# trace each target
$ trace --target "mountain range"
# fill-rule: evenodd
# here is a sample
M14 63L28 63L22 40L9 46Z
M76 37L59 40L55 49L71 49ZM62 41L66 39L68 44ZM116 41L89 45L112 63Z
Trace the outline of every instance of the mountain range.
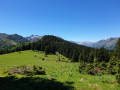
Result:
M4 33L0 33L0 49L10 48L13 47L18 44L29 42L30 41L25 38L17 34L9 35Z
M0 33L0 49L2 49L12 47L18 44L23 43L34 41L38 40L44 37L44 36L35 35L27 36L29 37L24 37L20 35L16 34L8 35L10 34ZM103 47L109 50L115 49L116 45L116 43L119 37L115 37L113 38L109 38L105 40L101 40L96 42L91 42L87 41L81 42L70 41L70 42L80 45L82 45L90 47L99 48ZM61 39L63 38L59 37L57 38L61 38Z
M42 38L43 37L45 36L34 35L32 35L28 37L24 37L30 41L35 41Z
M116 43L119 37L115 37L113 38L109 38L105 40L100 40L96 42L91 42L87 41L81 42L69 41L76 44L77 44L86 46L95 48L99 48L103 47L109 50L111 50L115 49L116 45ZM26 39L28 39L30 41L35 41L42 38L43 37L45 36L33 35L29 36L31 37L26 37ZM57 36L57 37L62 39L62 38Z
M105 40L101 40L96 42L86 42L88 41L84 42L76 42L80 45L82 45L90 47L99 48L103 47L109 50L111 50L115 49L117 40L120 38L118 37L114 38L109 38Z

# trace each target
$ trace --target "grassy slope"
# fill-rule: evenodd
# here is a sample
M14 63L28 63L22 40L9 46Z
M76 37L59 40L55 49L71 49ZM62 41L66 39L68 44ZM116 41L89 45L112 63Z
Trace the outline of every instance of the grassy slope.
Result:
M0 39L0 49L3 49L12 47L18 44L12 40L4 38L2 39Z
M93 76L84 74L80 74L78 71L78 63L62 62L58 62L58 55L61 59L62 61L63 57L67 62L68 59L63 56L58 54L57 56L55 55L48 55L48 57L45 57L43 52L39 52L27 51L23 51L21 52L17 52L9 54L4 55L0 55L0 75L5 76L3 73L5 71L14 66L27 65L38 65L42 66L45 70L47 74L45 75L38 76L34 76L34 77L38 77L51 80L54 79L58 80L57 81L65 83L66 82L71 85L75 87L75 89L86 90L118 90L120 89L120 86L116 83L111 82L114 81L115 81L115 77L110 75L111 76L106 75L102 76ZM46 58L45 59L43 62L42 58ZM22 77L24 76L19 76Z
M9 47L9 45L16 45L17 43L12 40L4 38L2 39L0 39L0 45L3 46L3 45Z

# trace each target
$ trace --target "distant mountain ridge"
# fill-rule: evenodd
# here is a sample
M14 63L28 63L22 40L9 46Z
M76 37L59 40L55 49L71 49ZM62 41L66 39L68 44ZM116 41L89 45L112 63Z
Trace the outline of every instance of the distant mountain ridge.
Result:
M14 35L10 35L7 37L5 38L15 41L17 43L25 43L30 41L25 38L17 34L12 34Z
M82 45L89 46L95 43L95 42L84 41L82 42L77 42L77 44Z
M10 48L13 47L18 44L23 43L29 42L30 41L25 38L17 34L9 35L4 33L0 33L0 49Z
M41 36L37 35L32 35L24 38L28 39L30 41L36 41L43 38L45 35ZM64 39L58 36L55 36L61 39Z
M0 39L4 38L8 36L8 34L2 33L0 33Z
M0 33L0 50L1 48L5 48L9 47L14 46L20 43L24 43L32 41L36 41L43 38L45 36L33 35L32 35L28 37L23 37L17 34L9 35L10 34ZM69 41L75 44L83 45L86 46L90 47L99 48L103 47L109 50L115 49L116 45L116 43L119 37L111 37L113 38L109 38L105 40L101 40L96 42L89 42L87 41L81 42ZM63 39L61 37L57 36L57 37Z
M30 41L35 41L40 39L45 36L34 35L32 35L28 37L24 37Z
M110 38L109 38L105 40L101 40L96 42L86 42L88 41L84 42L76 42L80 45L84 45L90 47L99 48L103 47L109 50L111 50L115 49L117 40L119 39L119 37L113 38L114 37Z

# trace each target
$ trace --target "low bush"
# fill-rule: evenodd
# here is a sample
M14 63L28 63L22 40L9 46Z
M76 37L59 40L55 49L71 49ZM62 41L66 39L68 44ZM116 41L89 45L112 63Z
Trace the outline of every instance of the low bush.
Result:
M119 63L117 72L116 77L117 83L119 83L120 85L120 65Z
M79 72L81 73L85 73L85 70L87 63L83 62L80 62L79 67Z
M87 64L86 66L86 70L87 74L94 75L93 70L94 72L94 68L95 68L93 64Z
M119 83L120 85L120 74L118 73L117 72L116 77L117 83Z
M108 68L108 63L103 62L99 63L92 63L80 62L79 67L79 72L82 73L86 73L92 75L101 75L108 74L108 70L107 72Z
M24 75L28 76L32 76L36 75L36 72L31 70L25 70L24 73Z
M115 75L116 73L117 75L118 70L118 66L117 62L109 62L108 65L108 70L109 74Z
M23 66L15 67L6 72L6 73L13 74L19 74L28 76L39 75L45 75L46 73L42 68L42 67L34 65L35 66L31 67L25 65Z

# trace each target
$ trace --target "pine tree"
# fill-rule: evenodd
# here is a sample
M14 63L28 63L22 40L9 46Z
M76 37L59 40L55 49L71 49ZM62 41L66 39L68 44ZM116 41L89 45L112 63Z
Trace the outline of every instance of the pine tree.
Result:
M109 60L109 55L107 50L103 47L99 49L97 55L97 62L102 62L103 61L108 62Z
M119 38L116 44L117 45L115 49L115 55L119 60L120 58L120 38Z
M45 53L47 56L50 52L50 50L48 46L46 46L45 49Z
M88 61L89 63L93 63L94 61L94 55L91 53L90 53Z
M84 61L84 57L82 52L79 56L79 62L83 62Z
M79 57L77 51L75 50L73 54L72 59L73 62L77 62Z

